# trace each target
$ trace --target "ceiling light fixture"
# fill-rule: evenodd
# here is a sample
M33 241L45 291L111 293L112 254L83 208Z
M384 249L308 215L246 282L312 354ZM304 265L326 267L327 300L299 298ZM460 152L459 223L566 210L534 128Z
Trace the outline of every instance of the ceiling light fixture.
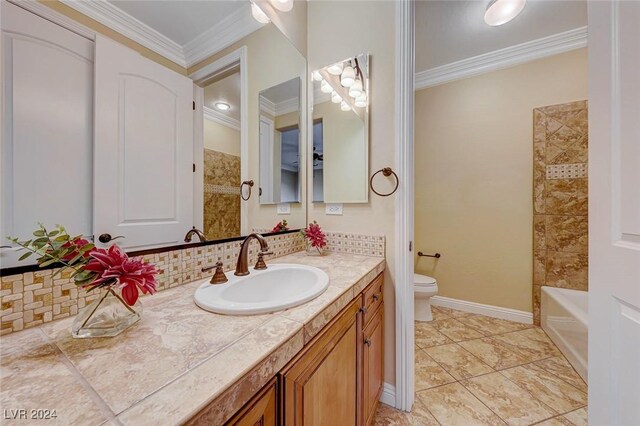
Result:
M328 72L333 75L337 75L336 76L341 74L343 70L343 64L342 62L338 62L327 67L327 72Z
M354 84L355 80L355 72L353 67L349 65L344 68L344 69L341 75L341 82L342 86L346 87L350 87Z
M485 23L491 26L499 26L507 23L512 20L521 13L525 6L526 0L491 0L486 9L484 17Z
M227 111L231 109L231 107L229 104L222 102L216 102L214 105L217 109L223 111Z
M294 2L293 0L271 0L271 4L278 10L283 12L287 12L291 10L293 8Z
M260 23L265 24L269 23L270 19L265 13L255 2L251 1L251 12L254 19Z

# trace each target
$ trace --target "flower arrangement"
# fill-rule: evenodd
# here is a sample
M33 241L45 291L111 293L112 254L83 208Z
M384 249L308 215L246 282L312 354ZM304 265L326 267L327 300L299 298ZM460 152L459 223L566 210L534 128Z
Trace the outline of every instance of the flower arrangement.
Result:
M322 250L327 246L326 236L318 223L315 220L313 223L309 223L308 227L300 231L304 238L307 245L307 249L314 248L318 251L319 254L322 254Z
M289 230L288 224L286 220L284 220L282 221L277 223L273 229L270 231L273 233L275 233L287 231Z
M63 226L56 225L55 229L49 231L41 223L38 229L33 232L34 239L26 241L20 241L16 238L8 239L27 251L18 260L23 260L33 255L38 255L37 262L40 267L58 264L62 266L61 271L68 268L73 270L71 276L76 284L90 291L95 289L120 290L125 303L130 306L136 305L140 292L147 294L155 294L157 287L156 277L157 273L156 267L138 258L129 258L125 252L115 244L107 249L97 248L91 243L80 236L71 237Z

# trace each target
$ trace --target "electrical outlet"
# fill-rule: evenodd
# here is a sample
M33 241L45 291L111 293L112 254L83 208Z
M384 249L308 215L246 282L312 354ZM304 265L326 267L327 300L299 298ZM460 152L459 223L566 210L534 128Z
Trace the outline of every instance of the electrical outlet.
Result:
M291 213L291 210L290 203L282 203L277 205L277 214L282 215L287 215Z
M343 204L341 203L327 203L325 209L326 214L329 215L342 215L343 213Z

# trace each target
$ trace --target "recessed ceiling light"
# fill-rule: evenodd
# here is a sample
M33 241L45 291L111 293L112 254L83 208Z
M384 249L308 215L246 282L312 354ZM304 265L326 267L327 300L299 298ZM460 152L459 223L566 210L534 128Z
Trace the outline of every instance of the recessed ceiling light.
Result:
M491 0L487 7L484 17L486 23L491 26L500 26L512 20L521 13L525 6L526 0Z
M217 109L222 111L226 111L230 110L231 106L229 104L222 102L216 102L214 105Z

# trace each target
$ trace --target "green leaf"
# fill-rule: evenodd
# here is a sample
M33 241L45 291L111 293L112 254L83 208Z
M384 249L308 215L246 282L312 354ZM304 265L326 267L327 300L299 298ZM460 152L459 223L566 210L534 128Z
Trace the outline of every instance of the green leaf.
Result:
M55 230L48 233L49 238L50 237L53 237L59 234L59 231L57 230Z
M95 248L95 245L91 243L88 243L80 248L80 251L83 253L85 253Z
M35 231L34 230L33 235L37 237L41 237L45 236L45 231L41 229L39 229Z
M65 234L62 234L54 239L54 241L59 242L65 242L69 240L70 239L69 235Z
M24 260L33 254L32 252L27 252L25 253L21 256L20 257L18 260L20 261Z
M58 262L59 260L56 258L52 259L50 259L43 262L38 265L41 267L43 267L51 265Z

